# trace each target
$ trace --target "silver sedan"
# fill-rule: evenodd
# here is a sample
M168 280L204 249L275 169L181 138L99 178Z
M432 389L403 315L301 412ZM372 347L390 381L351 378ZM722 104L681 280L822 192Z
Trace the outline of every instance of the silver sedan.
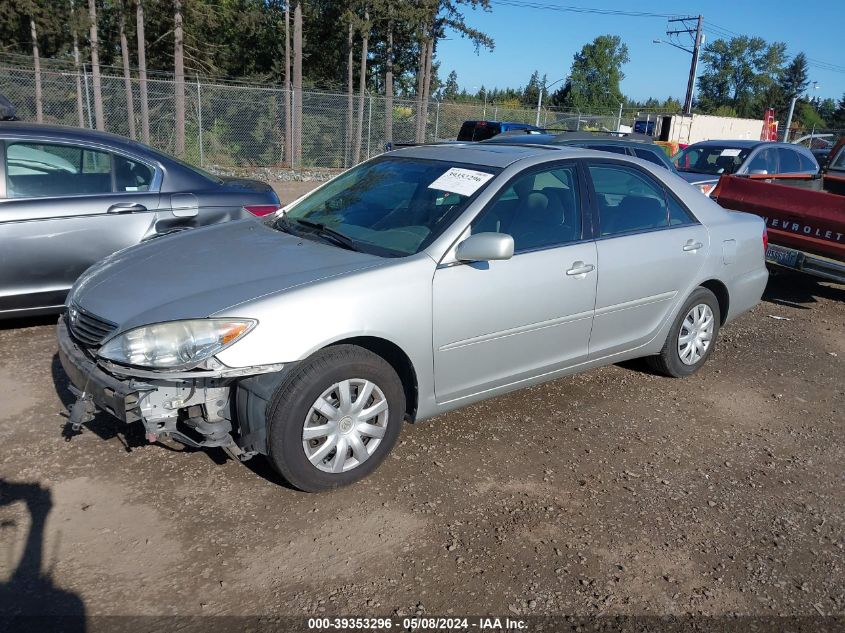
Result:
M766 231L760 217L726 211L666 170L641 160L599 152L557 147L450 145L411 148L383 155L347 171L263 223L247 221L195 230L124 250L90 269L74 286L58 328L61 360L78 397L70 418L79 427L101 409L126 422L141 421L150 441L178 441L192 446L221 447L238 460L263 454L292 485L317 492L350 483L374 471L396 443L404 420L417 421L503 393L622 360L643 356L667 376L684 377L698 370L713 352L719 329L758 303L767 280L764 258Z

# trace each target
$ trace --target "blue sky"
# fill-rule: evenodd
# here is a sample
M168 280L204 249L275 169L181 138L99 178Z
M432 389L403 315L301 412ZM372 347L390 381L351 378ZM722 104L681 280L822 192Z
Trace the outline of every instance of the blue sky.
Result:
M630 61L624 68L623 93L641 101L651 96L662 99L671 96L683 101L691 55L665 44L653 44L652 39L665 39L666 19L659 17L628 17L564 12L505 5L491 0L491 11L467 11L467 23L490 35L495 41L494 52L482 50L477 54L469 41L451 33L438 46L437 57L442 81L454 69L461 87L473 92L483 85L489 88L525 85L534 69L547 76L550 83L568 75L574 54L586 43L601 34L619 34L628 46ZM785 41L790 56L802 51L811 59L839 66L839 71L822 68L818 63L810 66L810 80L818 82L817 96L840 99L845 91L845 56L841 55L842 28L845 23L845 0L820 0L805 2L778 0L719 2L654 2L642 4L612 0L505 0L509 2L668 14L682 10L685 15L703 15L706 39L710 41L718 37L715 31L726 29L741 34L758 35L769 41Z

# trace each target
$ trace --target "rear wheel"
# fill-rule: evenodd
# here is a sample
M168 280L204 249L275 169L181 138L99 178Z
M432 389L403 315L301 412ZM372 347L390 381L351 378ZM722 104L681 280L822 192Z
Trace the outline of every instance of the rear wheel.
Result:
M710 290L699 286L690 296L678 314L670 330L665 343L659 355L648 358L648 362L655 370L672 377L683 377L695 373L706 361L712 352L719 329L721 315L717 298Z
M268 408L268 439L270 460L279 473L296 488L311 492L323 491L350 484L372 473L387 456L400 434L405 408L404 392L400 379L390 364L376 354L353 345L339 345L322 350L300 364L279 386Z

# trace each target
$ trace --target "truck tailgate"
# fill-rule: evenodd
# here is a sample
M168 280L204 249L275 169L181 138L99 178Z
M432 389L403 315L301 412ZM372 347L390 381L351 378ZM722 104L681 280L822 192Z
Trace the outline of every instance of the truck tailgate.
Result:
M826 192L790 186L754 179L723 175L714 194L718 202L723 208L756 214L764 219L768 229L770 242L845 262L845 197Z

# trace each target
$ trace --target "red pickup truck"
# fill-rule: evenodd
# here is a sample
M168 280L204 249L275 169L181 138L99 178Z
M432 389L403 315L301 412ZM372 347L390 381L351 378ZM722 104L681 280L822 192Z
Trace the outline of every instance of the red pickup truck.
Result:
M845 149L841 143L838 155L831 155L826 172L823 176L814 178L757 174L745 177L723 175L711 196L726 209L753 213L765 219L768 232L767 260L771 263L795 269L830 280L845 284L845 191Z

